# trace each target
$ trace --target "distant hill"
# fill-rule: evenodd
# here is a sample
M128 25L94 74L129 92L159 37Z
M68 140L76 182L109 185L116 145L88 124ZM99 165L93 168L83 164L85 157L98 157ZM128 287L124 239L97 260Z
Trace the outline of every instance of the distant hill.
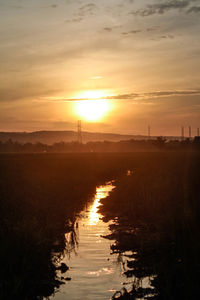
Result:
M10 139L15 142L16 141L22 143L34 143L41 142L39 143L49 144L49 145L54 143L63 141L64 142L68 142L77 141L77 132L73 131L37 131L33 132L0 132L0 141L4 142ZM83 131L82 134L83 143L85 143L91 141L111 141L115 142L124 140L137 139L135 140L147 139L147 136L141 135L126 135L110 133L89 132ZM179 139L179 137L166 137L169 139ZM155 138L157 137L152 137Z
M16 141L22 143L28 143L26 142L35 143L40 142L42 143L51 144L62 141L65 142L77 141L77 132L73 131L36 131L34 132L0 132L0 141L4 142L10 139L13 141ZM125 135L109 133L87 132L83 131L85 132L82 132L82 138L84 143L91 141L116 141L134 139L144 139L148 137L143 136L129 135Z

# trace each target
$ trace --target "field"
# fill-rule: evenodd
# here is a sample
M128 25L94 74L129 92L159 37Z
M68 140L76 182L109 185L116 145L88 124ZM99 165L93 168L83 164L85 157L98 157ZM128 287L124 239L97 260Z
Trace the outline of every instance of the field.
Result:
M200 188L199 184L200 156L198 152L146 152L128 154L112 153L102 154L98 153L66 154L0 154L0 220L1 224L0 235L1 244L0 253L1 274L0 279L0 299L42 299L51 295L64 282L64 278L57 276L57 269L67 266L60 266L60 260L65 250L65 233L69 231L75 232L73 226L77 215L84 207L94 193L96 186L112 179L116 179L116 188L110 196L103 203L101 210L105 221L115 218L115 223L111 226L112 237L116 241L111 250L123 256L126 250L132 250L133 256L125 258L125 275L130 277L134 274L136 279L132 294L123 297L133 298L143 296L155 299L188 299L195 298L199 294L198 277L200 270L199 252L200 248L199 236ZM139 288L140 279L147 276L152 277L152 291ZM72 233L71 248L75 242L76 237Z

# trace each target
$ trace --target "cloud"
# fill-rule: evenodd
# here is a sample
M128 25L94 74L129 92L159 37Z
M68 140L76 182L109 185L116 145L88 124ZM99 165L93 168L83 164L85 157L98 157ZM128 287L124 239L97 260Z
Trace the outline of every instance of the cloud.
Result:
M115 100L127 100L131 99L132 100L139 96L139 94L135 93L128 93L130 94L125 94L110 96L106 97L106 99Z
M189 13L200 13L200 6L194 6L188 9L190 10L186 11Z
M103 30L109 32L113 31L112 30L112 28L110 27L104 27Z
M67 23L76 23L81 21L84 19L82 17L77 17L79 18L68 19L64 21Z
M162 35L155 38L150 39L153 41L157 41L165 39L174 39L174 36L169 34L167 35Z
M60 5L56 4L50 4L52 5L41 6L40 8L44 9L49 8L56 8Z
M163 39L167 39L168 38L173 39L175 37L172 35L163 35L158 38Z
M142 16L143 17L150 16L156 14L163 14L170 10L174 9L174 10L178 9L181 10L188 7L192 1L193 2L197 0L167 0L167 1L159 3L156 3L151 5L147 5L146 8L142 9L140 9L131 13L131 14L136 15Z
M139 29L127 31L128 32L123 32L120 34L124 35L137 34L143 32L152 32L157 30L158 28L158 26L154 27L151 27L147 28L144 30Z
M84 5L80 7L79 7L78 12L79 13L75 14L79 16L82 17L88 14L91 15L92 15L94 11L97 7L94 3L89 3L85 5Z
M115 95L103 97L95 99L87 98L56 98L56 97L52 99L47 98L43 99L44 101L51 102L74 102L79 101L92 100L94 101L102 99L111 100L132 100L130 101L137 100L143 100L147 99L167 97L176 96L191 96L200 95L200 89L196 89L198 90L182 90L162 91L158 91L143 93L132 93Z
M80 7L79 10L90 10L95 8L97 6L93 3L88 3L90 4L86 4Z
M163 91L159 91L144 93L132 93L120 95L117 95L106 97L106 99L115 100L136 100L140 99L157 98L163 97L178 96L185 96L200 95L200 89L196 89L198 90L183 90Z
M133 34L141 33L143 31L141 30L133 30L126 32L122 32L122 35L126 35Z
M114 30L118 29L122 27L122 25L115 25L113 26L107 26L103 28L104 31L111 32Z
M148 93L146 94L149 96L156 97L165 96L163 97L168 96L182 96L191 95L189 96L194 95L200 95L200 89L196 89L198 90L180 90L176 91L178 90L170 91L159 91Z
M148 32L156 31L156 30L160 27L156 26L154 27L150 27L145 30Z

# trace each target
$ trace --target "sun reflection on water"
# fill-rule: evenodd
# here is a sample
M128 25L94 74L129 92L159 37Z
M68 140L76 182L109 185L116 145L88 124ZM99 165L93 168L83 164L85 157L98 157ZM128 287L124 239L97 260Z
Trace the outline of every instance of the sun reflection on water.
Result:
M88 221L88 225L96 225L99 221L101 217L101 215L102 214L98 213L99 206L101 205L100 200L107 197L109 194L109 193L114 187L112 184L111 182L109 185L97 187L95 197L95 199L93 203L89 209Z

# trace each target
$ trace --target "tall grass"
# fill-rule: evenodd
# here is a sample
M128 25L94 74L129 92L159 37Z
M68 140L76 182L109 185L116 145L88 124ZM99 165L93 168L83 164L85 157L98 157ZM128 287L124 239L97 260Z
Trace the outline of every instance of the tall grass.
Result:
M77 215L83 208L94 193L96 186L112 178L121 172L124 167L115 165L117 158L110 156L105 157L99 154L91 155L83 155L79 154L75 155L37 154L5 154L0 156L0 240L1 244L0 251L0 264L1 268L0 277L0 299L37 299L49 296L63 283L62 279L58 277L56 271L59 266L59 258L64 255L65 245L65 233L73 230L73 223Z
M200 197L199 173L200 171L200 155L197 153L157 153L156 155L152 154L146 154L141 161L141 156L138 155L139 165L134 163L135 157L129 159L129 164L133 167L133 171L131 176L121 178L116 183L116 188L110 196L102 201L101 211L104 215L105 220L118 217L116 223L111 226L112 233L110 237L114 238L115 242L112 246L112 250L123 256L126 250L131 250L134 254L131 259L124 256L125 262L125 276L132 276L139 281L149 275L152 279L152 287L154 290L154 299L197 299L199 294L200 257L199 259L200 247L199 235ZM151 291L143 289L136 289L134 295L131 299L141 294L152 299Z

